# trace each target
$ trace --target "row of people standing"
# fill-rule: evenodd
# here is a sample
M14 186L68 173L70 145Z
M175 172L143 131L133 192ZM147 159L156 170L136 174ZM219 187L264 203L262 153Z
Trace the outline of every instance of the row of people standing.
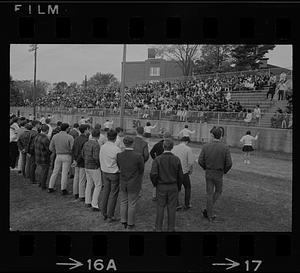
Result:
M95 126L89 138L91 129L89 125L83 124L78 127L80 134L74 137L70 134L68 124L60 124L59 128L50 141L47 136L49 128L37 122L37 129L40 125L41 132L36 134L34 145L34 160L37 165L37 179L44 190L46 187L47 175L50 165L50 155L52 151L56 156L47 192L51 193L55 191L55 185L58 174L62 169L61 185L62 195L67 194L67 176L73 161L75 172L73 183L73 193L75 198L85 202L86 206L91 208L95 211L102 211L103 219L112 222L117 220L114 216L118 196L120 190L120 206L121 222L125 228L133 229L135 225L135 208L141 192L145 162L149 159L148 143L143 139L143 127L137 127L137 135L134 139L126 136L122 141L124 148L117 147L116 142L118 133L114 130L108 130L106 138L100 134L100 126ZM185 189L185 208L190 209L191 184L189 176L192 172L194 158L190 147L188 147L189 137L183 137L180 144L174 147L170 134L166 133L162 142L163 149L159 153L155 152L155 157L152 163L150 178L156 191L156 213L155 230L161 231L163 226L164 208L167 207L168 215L168 231L175 231L175 225L176 207L178 207L178 193L183 185ZM231 166L228 157L228 147L225 152L220 153L223 159L217 161L219 169L215 179L213 173L210 177L212 182L206 185L210 192L207 210L202 213L207 219L212 220L212 205L220 195L220 181L221 173L227 172ZM199 158L199 164L205 169L214 170L213 164L208 164L204 148ZM103 191L101 209L98 203L102 185ZM215 186L218 191L216 195L212 190ZM105 139L103 143L99 144L99 139ZM76 130L77 125L72 129Z

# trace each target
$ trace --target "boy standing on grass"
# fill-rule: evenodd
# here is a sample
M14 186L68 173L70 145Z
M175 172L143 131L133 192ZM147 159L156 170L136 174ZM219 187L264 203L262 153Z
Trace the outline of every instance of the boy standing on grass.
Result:
M213 207L216 202L221 195L222 191L223 181L223 174L225 174L230 170L232 166L232 162L229 147L224 144L220 140L222 136L222 132L221 128L212 128L211 132L213 139L213 141L204 145L199 157L198 162L201 167L205 170L206 183L207 201L206 209L203 212L203 216L209 220L209 221L213 221L216 217L213 213Z
M144 169L144 161L142 155L141 155L133 151L133 143L134 141L132 137L126 136L123 141L125 145L125 150L117 155L117 164L120 170L120 197L121 195L120 205L121 223L123 224L124 228L128 228L130 230L134 229L135 225L135 212L136 204L139 198L139 194L141 187Z
M157 188L157 207L156 218L155 231L162 231L164 215L164 210L167 206L168 218L168 231L175 231L175 227L176 209L178 194L179 189L182 184L183 180L183 176L181 164L180 159L171 152L173 145L173 141L169 139L165 139L163 144L164 150L163 154L155 158L152 165L150 176L153 186Z

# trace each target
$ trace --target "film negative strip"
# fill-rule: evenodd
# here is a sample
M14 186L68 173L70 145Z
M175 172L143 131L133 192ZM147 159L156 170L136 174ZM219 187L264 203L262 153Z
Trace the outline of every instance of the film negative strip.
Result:
M12 207L12 200L16 200L13 195L11 178L3 160L1 165L2 173L9 175L2 179L2 192L0 200L1 222L1 249L0 270L4 272L30 271L34 272L91 271L163 271L218 272L224 271L299 272L300 266L298 201L297 194L299 187L296 177L296 154L292 152L292 182L285 187L274 178L274 199L281 195L287 196L282 200L264 200L264 190L257 191L255 205L240 186L233 190L242 191L226 198L227 204L220 202L220 206L230 206L223 220L224 228L220 225L216 228L211 224L204 223L204 229L195 218L203 218L200 208L181 221L182 230L171 232L153 232L152 227L128 232L105 229L93 230L88 226L80 232L74 231L78 221L72 222L74 218L64 214L70 225L65 227L58 222L62 219L55 217L41 194L38 216L33 215L38 211L29 204L25 210L21 201ZM297 70L299 58L298 48L299 44L300 6L295 2L210 2L185 1L181 2L130 2L110 1L96 3L92 1L30 2L15 1L0 3L1 35L1 79L5 90L2 94L3 101L8 99L11 68L12 44L58 44L62 45L83 44L97 45L102 44L118 45L193 44L284 44L293 46L293 88L297 90ZM260 226L248 228L256 214L247 216L247 211L240 211L241 215L233 213L240 204L235 196L242 194L261 219ZM14 228L12 221L16 210L22 211L28 218L24 228ZM40 217L44 218L44 225L54 227L53 218L62 229L49 231L46 227L40 230L33 224L39 221ZM264 216L265 210L259 210L266 206L270 206L280 212ZM155 207L149 196L148 203L139 208L149 214L147 207ZM20 199L30 199L21 188L17 193ZM155 208L147 217L155 224ZM272 221L273 227L268 230L263 228L267 221ZM8 113L6 101L1 108L5 117ZM235 226L229 222L235 217L241 217L241 224L235 219ZM241 171L236 180L241 181L246 179ZM297 139L293 134L293 149L297 148ZM225 127L221 127L221 136L228 135ZM68 208L73 204L57 203ZM193 231L184 228L195 224ZM277 225L285 226L281 232ZM1 134L4 144L7 138ZM268 169L271 174L276 169ZM151 195L150 190L144 194ZM224 184L224 192L228 185ZM121 67L122 60L118 60ZM145 175L149 176L150 170Z

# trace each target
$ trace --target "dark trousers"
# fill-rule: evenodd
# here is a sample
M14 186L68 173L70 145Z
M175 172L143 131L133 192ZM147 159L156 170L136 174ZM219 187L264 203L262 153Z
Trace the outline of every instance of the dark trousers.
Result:
M103 191L102 212L103 215L109 217L107 218L112 218L114 215L116 205L119 192L119 173L115 174L107 173L103 172L102 176L103 180L103 184L104 186Z
M54 167L54 163L56 158L56 154L57 153L53 152L52 153L50 156L50 167L53 171Z
M178 188L177 184L158 184L156 193L157 199L157 205L156 220L155 229L158 231L162 231L164 216L164 208L167 207L168 221L168 231L175 231L176 208L176 206L178 198Z
M278 93L278 100L283 100L284 92L283 90L279 90Z
M11 168L15 168L16 166L16 164L19 152L18 149L17 142L10 142L9 148L10 154L10 166Z
M47 187L46 185L48 176L49 168L50 167L49 164L37 164L35 174L38 182L41 186L42 189L46 189Z
M213 207L216 202L221 195L222 194L223 180L223 171L213 170L206 170L206 175L205 173L206 179L206 185L207 201L207 205L206 207L208 216L211 217L213 216Z
M268 91L267 94L267 100L269 96L270 93L271 97L271 99L272 101L275 93L276 92L271 91Z
M21 172L22 170L22 174L25 178L25 173L26 159L27 158L26 153L21 152L22 161Z
M35 175L36 165L35 160L35 156L33 155L32 154L29 158L29 178L32 183L35 183L36 182Z
M185 191L184 204L187 208L190 204L191 194L191 185L190 178L188 173L187 173L183 175L183 184Z

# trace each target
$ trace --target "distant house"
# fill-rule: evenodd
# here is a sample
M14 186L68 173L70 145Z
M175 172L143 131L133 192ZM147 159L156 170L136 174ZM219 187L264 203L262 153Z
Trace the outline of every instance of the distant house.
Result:
M259 61L259 69L271 69L271 72L276 75L279 75L284 72L285 73L288 75L291 75L292 70L287 68L285 68L278 66L270 64L268 64L268 58L264 58Z
M137 83L148 81L156 81L165 80L169 78L175 78L182 77L183 73L180 67L176 61L170 61L160 58L155 58L155 51L149 47L148 52L148 59L144 61L126 62L125 65L125 85L129 87L133 86Z

